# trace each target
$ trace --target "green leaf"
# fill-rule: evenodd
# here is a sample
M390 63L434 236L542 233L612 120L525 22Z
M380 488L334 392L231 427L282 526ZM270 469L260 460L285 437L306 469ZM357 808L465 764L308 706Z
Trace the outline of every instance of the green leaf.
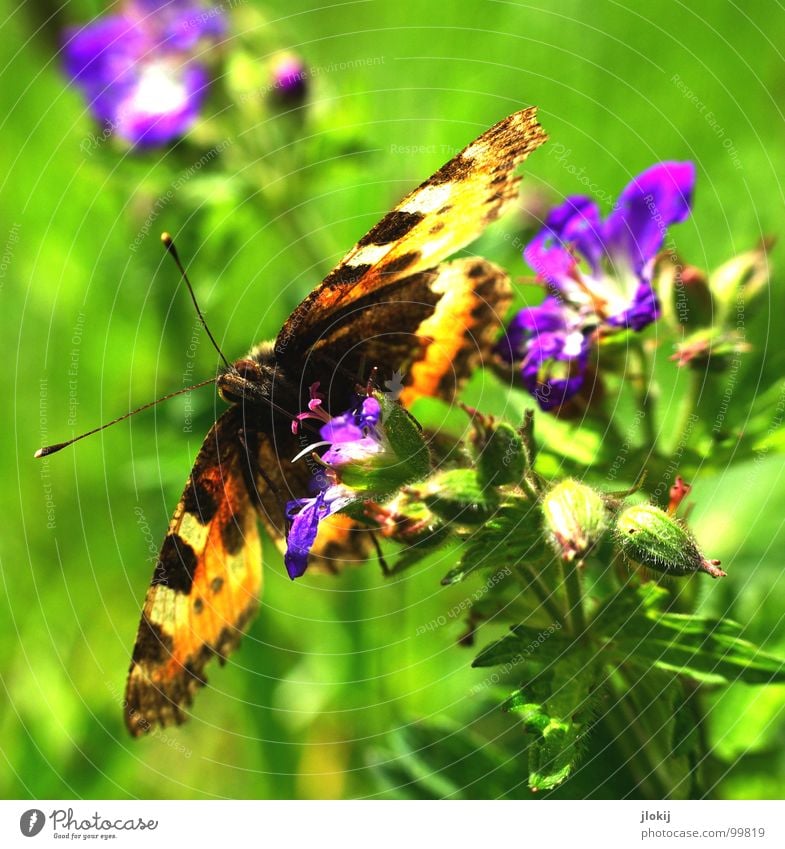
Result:
M570 645L570 640L565 636L559 634L561 627L560 623L555 623L542 630L522 625L513 626L511 634L489 644L481 651L472 663L473 667L478 668L505 665L513 665L528 660L540 662L551 662L557 660L566 653Z
M597 717L609 732L614 746L626 763L626 768L636 782L638 791L648 798L686 798L692 793L692 784L699 779L699 769L691 769L691 760L701 763L699 721L692 693L685 691L684 683L668 672L652 667L644 669L628 667L605 674L602 684L607 696Z
M729 762L745 755L781 748L785 720L782 707L785 700L785 686L753 687L739 683L731 686L712 696L713 704L707 718L713 754Z
M748 683L785 682L785 659L766 652L742 637L743 628L732 620L659 612L651 592L645 591L643 598L629 593L617 596L597 617L597 626L606 639L610 657L619 663L653 664L657 667L688 676L700 682L725 683L739 680Z
M604 434L596 423L587 419L579 429L574 422L564 421L549 415L539 415L536 421L536 427L538 442L547 454L553 453L550 464L542 465L546 458L538 455L538 470L547 476L563 474L563 459L574 461L579 467L589 467L602 455Z
M529 750L529 787L534 791L550 790L564 782L574 771L585 746L588 726L592 720L595 701L594 694L599 677L600 665L593 661L589 651L576 648L557 663L552 664L545 673L526 684L505 703L504 709L519 716L532 740Z
M482 525L473 532L466 542L460 565L449 572L442 580L442 585L450 585L461 581L477 570L490 567L513 566L519 563L538 561L546 552L541 533L539 514L525 498L517 497L502 506Z

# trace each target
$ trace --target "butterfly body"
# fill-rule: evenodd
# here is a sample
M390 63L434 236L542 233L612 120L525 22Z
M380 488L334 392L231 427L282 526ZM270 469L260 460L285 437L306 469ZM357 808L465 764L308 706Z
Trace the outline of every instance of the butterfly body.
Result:
M259 345L217 376L218 393L230 405L208 433L172 519L147 594L129 672L125 706L126 725L137 736L159 725L182 721L197 689L206 682L204 667L213 655L223 660L236 645L257 608L262 585L261 546L256 521L260 518L273 542L284 544L286 532L285 503L312 495L314 475L322 473L319 464L292 460L316 439L303 428L296 436L291 421L308 404L310 387L317 382L327 411L337 414L348 408L355 386L375 368L380 385L403 373L400 401L407 407L423 395L451 400L463 380L487 356L502 326L512 293L506 272L480 257L443 261L470 242L515 202L520 180L514 169L546 138L531 108L509 116L484 133L405 198L366 235L289 317L274 342ZM321 522L313 551L316 560L329 569L366 559L370 541L368 529L338 513Z

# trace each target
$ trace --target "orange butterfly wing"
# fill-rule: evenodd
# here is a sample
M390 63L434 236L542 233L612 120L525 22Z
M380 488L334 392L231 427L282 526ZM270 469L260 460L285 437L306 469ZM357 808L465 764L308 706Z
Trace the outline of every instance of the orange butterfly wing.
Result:
M488 225L510 209L517 197L521 178L514 172L530 153L546 141L547 137L536 119L536 108L532 107L512 114L486 131L405 198L347 253L340 263L292 314L276 340L276 351L286 351L292 343L298 351L318 340L325 326L333 322L335 313L365 295L391 285L403 277L431 269L478 237Z
M146 597L128 677L124 709L127 727L135 737L150 730L155 724L181 723L197 689L207 681L203 669L213 655L222 660L237 646L244 629L257 610L261 586L261 550L255 510L243 474L243 448L239 437L240 409L235 406L222 415L207 435L166 535Z

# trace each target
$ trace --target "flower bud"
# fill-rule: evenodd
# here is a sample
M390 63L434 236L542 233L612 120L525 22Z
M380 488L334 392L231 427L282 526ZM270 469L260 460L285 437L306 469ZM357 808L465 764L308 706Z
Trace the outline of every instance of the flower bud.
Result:
M270 67L272 95L277 103L289 107L297 106L304 102L308 93L307 70L303 61L293 53L286 52L279 54L272 59Z
M415 488L412 492L413 496L420 499L434 515L445 521L471 525L485 523L498 509L499 500L497 492L493 487L484 486L473 469L452 469L435 473L420 487Z
M487 419L483 422L478 421L472 440L476 451L477 459L477 475L480 483L497 486L520 482L524 474L526 462L522 438L516 429L510 424Z
M543 496L541 505L546 533L550 543L558 555L568 562L582 557L599 541L607 526L607 508L600 494L587 485L573 479L567 479L555 485Z
M668 575L683 576L699 571L706 572L715 578L723 577L727 574L718 567L720 561L706 559L700 551L693 536L680 520L651 504L640 504L629 507L623 511L616 521L614 537L620 549L628 559Z
M735 327L737 320L737 310L749 304L768 284L769 278L768 242L764 242L756 248L738 255L722 265L710 274L709 283L713 295L718 305L717 323L731 327Z
M674 329L693 331L711 326L715 309L708 278L705 272L695 266L684 264L675 252L668 251L658 256L653 273L653 285L658 293L661 301L664 315Z

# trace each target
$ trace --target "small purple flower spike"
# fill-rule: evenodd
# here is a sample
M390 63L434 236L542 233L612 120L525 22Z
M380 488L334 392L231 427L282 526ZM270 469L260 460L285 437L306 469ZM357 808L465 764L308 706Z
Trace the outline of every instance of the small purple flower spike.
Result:
M316 539L320 522L352 503L358 497L353 490L337 482L340 467L348 463L359 462L384 451L384 444L378 429L381 421L381 405L371 396L360 398L350 411L332 418L323 409L321 396L318 391L318 384L314 384L310 391L309 411L297 416L293 424L297 426L306 419L314 419L324 422L320 430L321 441L312 448L328 446L321 459L327 467L318 482L320 489L314 497L292 500L287 505L287 516L292 522L287 538L287 547L284 560L289 576L293 579L301 576L306 570L310 551ZM308 453L310 446L300 453Z
M319 524L322 520L350 504L356 498L351 490L337 484L319 492L315 497L290 501L287 506L287 517L292 522L287 538L287 547L284 557L284 562L289 576L293 580L303 575L307 568L309 555L317 536Z

